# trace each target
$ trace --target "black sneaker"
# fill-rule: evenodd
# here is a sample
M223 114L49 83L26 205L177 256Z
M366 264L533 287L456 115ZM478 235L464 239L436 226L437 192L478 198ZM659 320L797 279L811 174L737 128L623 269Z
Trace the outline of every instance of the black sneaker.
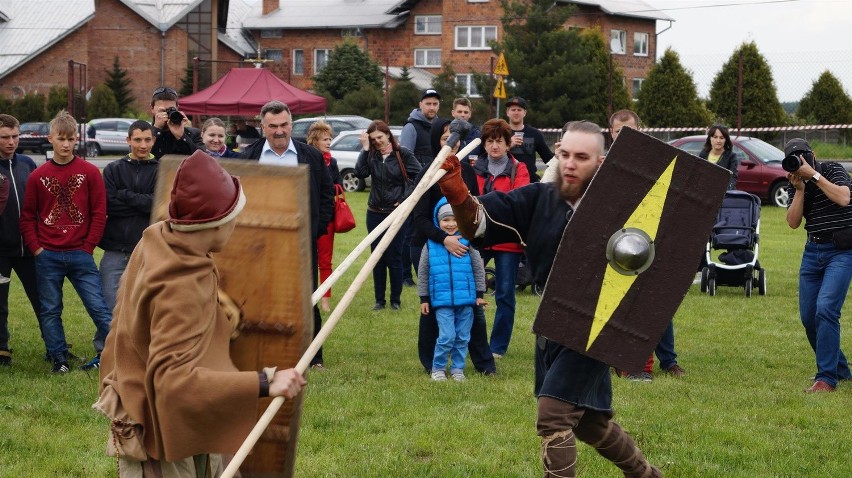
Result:
M56 359L53 362L52 372L56 374L66 374L71 370L67 361Z
M416 284L412 278L407 278L403 280L403 285L407 287L414 287Z
M11 366L11 351L7 350L0 350L0 366L8 367Z
M86 371L91 370L95 370L99 369L100 361L100 354L99 354L89 361L80 366L80 369Z

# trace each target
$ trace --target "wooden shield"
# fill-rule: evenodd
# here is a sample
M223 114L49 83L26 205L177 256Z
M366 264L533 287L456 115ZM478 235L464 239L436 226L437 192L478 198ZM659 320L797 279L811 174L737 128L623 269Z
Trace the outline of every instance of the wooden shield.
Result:
M564 232L533 327L534 332L581 353L626 371L641 371L690 287L730 178L730 173L725 169L629 128L624 127L594 178ZM641 254L631 256L636 260L626 260L627 268L609 262L607 246L638 230L632 237L639 238L643 232L652 243L653 257L646 269L634 268L645 256Z
M244 314L239 337L231 343L231 358L240 370L260 371L263 367L276 366L280 369L294 367L310 343L313 335L311 255L308 171L306 167L285 167L261 165L254 161L223 160L219 163L230 173L239 177L247 200L245 208L238 217L235 232L224 250L216 254L215 259L221 278L220 286L242 309ZM293 472L302 398L301 394L296 400L287 400L240 469L243 477L291 477ZM169 198L175 173L183 156L166 156L160 162L153 220L158 221L167 218ZM272 399L262 399L257 413L258 419Z

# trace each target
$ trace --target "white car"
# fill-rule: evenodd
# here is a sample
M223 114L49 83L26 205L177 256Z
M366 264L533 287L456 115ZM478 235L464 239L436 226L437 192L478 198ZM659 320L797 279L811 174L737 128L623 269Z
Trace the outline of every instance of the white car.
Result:
M137 120L134 118L102 118L89 121L86 131L86 153L88 157L96 157L105 153L126 155L129 151L129 147L127 143L128 130L130 125Z
M343 183L344 190L348 192L363 191L366 187L370 185L370 177L363 180L355 174L355 165L360 154L363 148L360 142L360 135L367 129L361 129L341 132L332 142L330 147L332 157L336 159ZM391 127L391 132L398 140L402 129L401 127Z

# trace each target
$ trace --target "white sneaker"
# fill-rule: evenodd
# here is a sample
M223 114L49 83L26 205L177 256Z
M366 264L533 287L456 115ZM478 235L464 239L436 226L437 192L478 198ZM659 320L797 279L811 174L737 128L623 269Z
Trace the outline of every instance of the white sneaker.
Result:
M461 371L458 371L451 373L452 379L458 382L462 382L466 380L466 378L463 372Z
M431 379L434 381L446 381L447 377L445 371L441 370L433 370L431 374Z
M12 281L10 277L3 276L1 273L0 276L0 284L6 284Z
M496 359L502 359L504 355L496 353L492 353L493 358Z

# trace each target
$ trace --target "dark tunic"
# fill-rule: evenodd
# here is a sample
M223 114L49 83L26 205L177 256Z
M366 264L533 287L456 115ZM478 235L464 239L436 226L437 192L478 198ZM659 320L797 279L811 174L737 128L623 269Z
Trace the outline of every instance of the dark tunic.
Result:
M526 244L525 253L535 281L540 284L545 283L552 267L563 232L573 212L573 208L559 196L555 183L535 183L506 193L492 192L479 198L492 219L516 228ZM543 337L538 337L536 349L535 390L536 396L546 396L596 410L610 411L612 394L609 365L564 347ZM480 247L518 240L515 232L487 219L485 235L473 243ZM570 320L571 316L566 313L565 320Z

